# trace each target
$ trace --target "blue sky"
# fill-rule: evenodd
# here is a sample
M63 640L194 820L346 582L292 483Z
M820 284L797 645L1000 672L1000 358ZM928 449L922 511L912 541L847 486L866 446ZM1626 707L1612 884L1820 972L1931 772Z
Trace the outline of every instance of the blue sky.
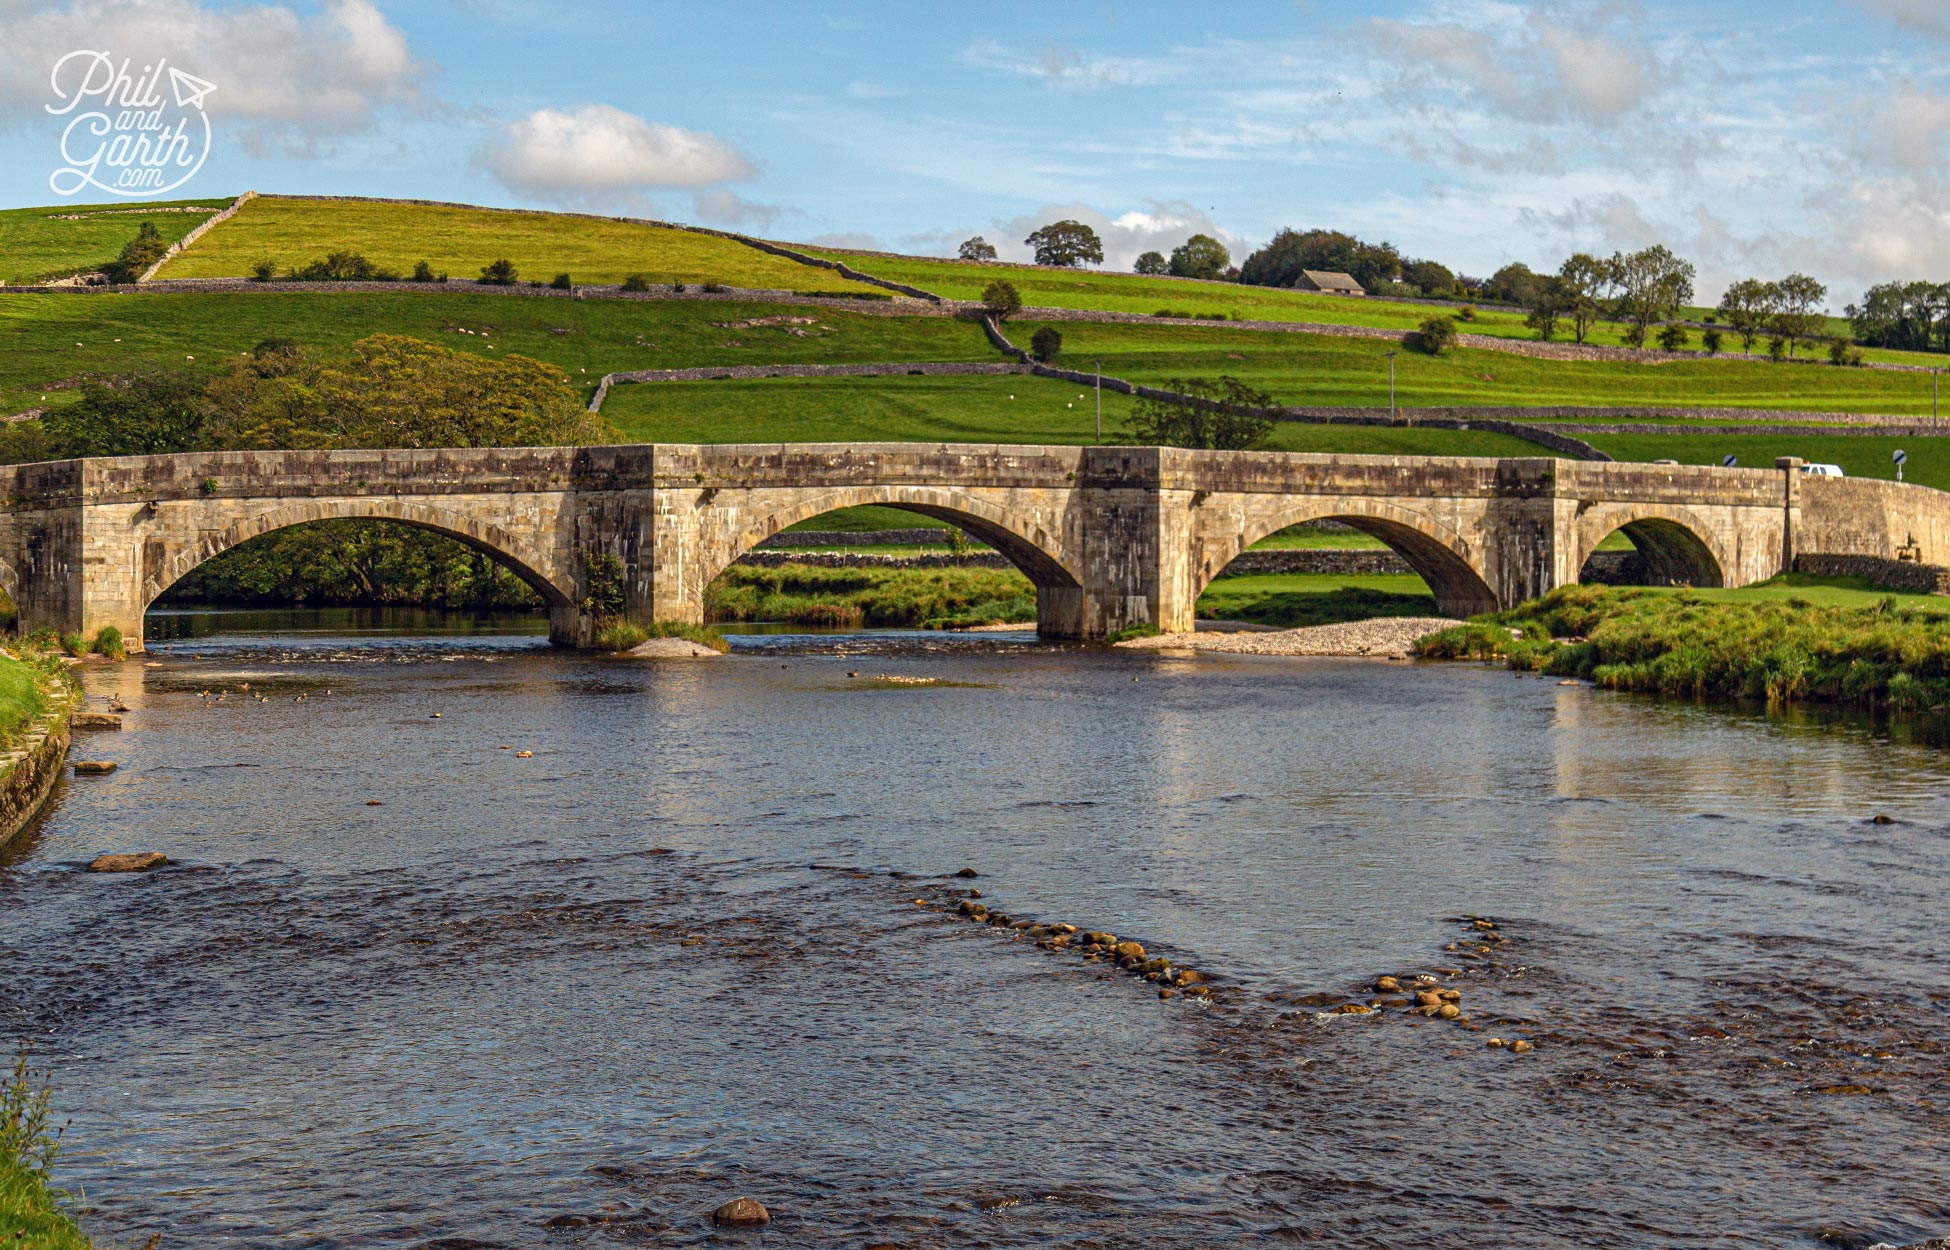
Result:
M213 0L0 1L0 203L49 204L62 119L47 115L52 63L76 47L171 63L212 82L210 158L181 194L220 196L244 189L399 196L656 215L787 237L939 253L978 231L1018 258L1029 229L1060 216L1081 216L1103 230L1112 266L1206 230L1242 255L1284 225L1339 227L1482 276L1510 259L1552 267L1568 252L1666 243L1697 262L1705 297L1734 277L1806 270L1828 281L1836 309L1874 280L1950 276L1950 0L1858 0L1690 5L1619 0L1534 4L1416 0L1385 4L636 4L543 0L336 0L234 6Z

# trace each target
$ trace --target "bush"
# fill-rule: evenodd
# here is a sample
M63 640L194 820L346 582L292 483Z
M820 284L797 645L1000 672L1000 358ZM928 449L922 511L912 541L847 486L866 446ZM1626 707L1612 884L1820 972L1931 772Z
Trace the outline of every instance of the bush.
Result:
M1767 348L1769 357L1775 361L1784 361L1787 356L1787 339L1775 335L1768 340Z
M707 293L725 293L733 289L727 284L716 281L709 281L701 285L701 290Z
M1720 352L1723 342L1723 332L1716 327L1710 326L1702 334L1702 344L1707 354L1715 355Z
M502 257L481 268L479 280L479 284L510 286L516 284L518 275L516 268L510 260Z
M61 649L71 656L78 658L84 657L89 653L91 646L91 641L85 636L77 632L71 632L61 635L60 640Z
M570 273L564 272L555 275L550 284L552 289L565 290L573 290L573 285Z
M647 640L650 634L645 627L620 618L612 618L601 623L593 637L593 644L596 648L620 653L626 651Z
M137 236L124 247L118 258L103 267L103 272L111 283L124 284L136 282L147 269L161 259L169 247L153 223L143 222L139 227Z
M1658 335L1658 341L1662 349L1668 351L1679 351L1690 343L1690 335L1684 327L1675 323L1669 323L1661 328Z
M411 280L418 283L428 283L446 280L443 274L437 279L428 261L422 260L416 263L412 273Z
M1455 315L1460 321L1472 322L1478 317L1477 309L1472 305L1465 304Z
M89 645L89 651L117 662L126 660L127 652L124 638L120 630L111 624L100 628Z
M397 275L379 269L360 253L347 251L334 251L295 270L290 274L293 281L350 281L397 280Z
M1005 280L998 279L988 284L983 293L983 309L1000 323L1021 310L1022 304L1020 294L1013 284Z
M1418 328L1404 339L1404 345L1413 350L1436 356L1454 347L1457 340L1457 332L1454 320L1445 314L1426 318Z
M0 1075L0 1223L6 1226L6 1245L24 1250L87 1250L93 1243L78 1230L73 1218L74 1199L53 1185L50 1172L59 1153L63 1128L53 1123L45 1072L29 1070L27 1052L22 1048L10 1077Z
M1832 364L1845 367L1857 367L1863 365L1863 351L1845 339L1836 339L1829 344L1828 357Z
M1635 323L1630 323L1621 332L1621 340L1625 346L1636 349L1643 347L1646 339L1647 331L1645 326Z
M275 262L270 259L261 259L252 265L251 272L251 280L259 282L272 282L275 277Z
M1061 350L1062 342L1062 334L1052 326L1043 326L1033 334L1030 341L1032 353L1037 360L1048 363L1055 359Z
M641 273L634 273L627 276L621 286L621 290L625 292L647 292L650 288L650 281L648 275Z

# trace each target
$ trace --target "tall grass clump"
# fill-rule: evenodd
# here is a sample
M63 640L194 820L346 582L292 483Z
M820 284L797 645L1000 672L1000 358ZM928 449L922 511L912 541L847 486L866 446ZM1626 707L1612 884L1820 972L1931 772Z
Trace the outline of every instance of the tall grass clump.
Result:
M1950 614L1941 608L1903 605L1892 595L1867 606L1820 606L1804 599L1720 603L1689 592L1570 585L1503 613L1488 615L1430 636L1416 645L1425 658L1500 659L1515 669L1586 679L1608 688L1704 699L1818 703L1898 711L1950 708Z
M11 1074L0 1081L0 1244L25 1250L92 1250L92 1242L78 1229L72 1214L73 1202L69 1195L54 1186L51 1176L64 1126L53 1126L46 1074L30 1069L26 1048L21 1049Z

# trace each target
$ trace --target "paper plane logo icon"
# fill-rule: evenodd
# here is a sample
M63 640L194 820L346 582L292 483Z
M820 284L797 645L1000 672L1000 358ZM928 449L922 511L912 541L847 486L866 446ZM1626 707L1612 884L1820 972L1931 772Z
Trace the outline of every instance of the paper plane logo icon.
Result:
M216 89L216 85L184 72L171 66L169 72L176 101L179 107L201 109L205 95Z

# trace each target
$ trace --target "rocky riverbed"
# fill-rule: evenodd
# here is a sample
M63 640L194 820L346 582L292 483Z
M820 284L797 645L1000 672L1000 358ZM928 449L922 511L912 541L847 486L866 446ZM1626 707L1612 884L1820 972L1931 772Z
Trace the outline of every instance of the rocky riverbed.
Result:
M1127 640L1116 644L1120 648L1150 650L1185 650L1283 656L1406 657L1416 639L1461 622L1443 617L1381 618L1286 630L1226 632L1180 632Z

